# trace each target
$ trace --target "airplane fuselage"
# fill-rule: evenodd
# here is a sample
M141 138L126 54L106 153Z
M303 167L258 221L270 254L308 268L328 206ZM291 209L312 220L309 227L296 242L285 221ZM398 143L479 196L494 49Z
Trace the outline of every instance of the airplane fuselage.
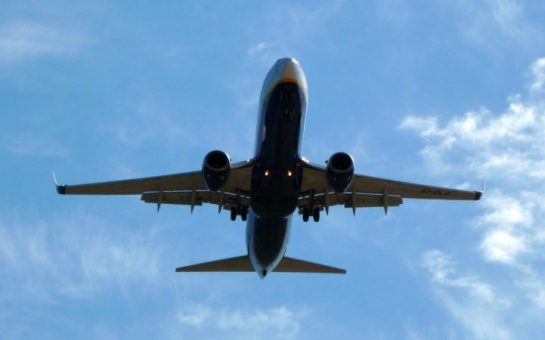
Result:
M251 208L248 218L246 238L249 258L256 272L262 277L275 268L283 257L289 237L292 215L296 209L302 181L302 169L299 164L307 101L306 79L298 61L288 58L278 60L268 74L263 85L260 102L256 136L255 165L252 171L251 192Z

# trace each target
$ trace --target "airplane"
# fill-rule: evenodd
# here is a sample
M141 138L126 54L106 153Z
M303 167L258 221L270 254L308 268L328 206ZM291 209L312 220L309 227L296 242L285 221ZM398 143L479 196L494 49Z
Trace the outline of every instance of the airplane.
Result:
M140 195L143 202L156 204L158 212L162 204L189 205L191 210L205 203L217 205L219 213L224 209L230 211L230 219L246 221L246 238L247 254L235 257L176 268L176 272L256 272L261 279L271 272L329 273L345 274L347 270L285 256L293 215L297 211L305 223L311 217L315 222L319 222L321 212L328 213L330 207L340 205L352 209L354 215L357 208L382 207L386 214L389 207L399 206L405 198L455 200L480 200L482 191L472 191L410 183L356 174L353 157L345 152L335 152L323 166L312 163L301 156L301 148L308 97L306 77L299 62L292 58L283 58L276 61L265 78L260 97L254 157L248 160L232 164L228 154L220 150L213 150L206 154L200 170L154 177L75 185L56 185L57 193L64 195Z

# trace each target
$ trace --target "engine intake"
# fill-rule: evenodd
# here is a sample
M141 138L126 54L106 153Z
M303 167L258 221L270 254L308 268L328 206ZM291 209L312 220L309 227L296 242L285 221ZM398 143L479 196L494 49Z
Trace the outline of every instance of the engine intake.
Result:
M213 191L217 191L223 187L226 183L229 177L231 169L231 164L229 156L224 152L219 150L215 150L208 153L205 157L203 162L202 171L204 180L209 190Z
M354 173L354 162L352 158L349 154L343 152L339 152L332 155L329 159L327 163L326 173L326 177L329 185L332 190L337 193L341 193L346 191L352 182L353 177Z

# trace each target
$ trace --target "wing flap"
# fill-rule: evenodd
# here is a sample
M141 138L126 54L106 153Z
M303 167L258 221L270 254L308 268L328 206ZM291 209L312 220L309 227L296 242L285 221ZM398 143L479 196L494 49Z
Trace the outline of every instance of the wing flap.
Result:
M239 204L246 206L250 206L250 198L246 196L238 196L232 193L228 193L205 191L181 191L179 192L147 192L142 194L141 200L147 203L151 203L187 205L192 205L199 206L205 203L220 205L227 208Z
M352 196L347 200L345 201L344 206L347 208L356 207L354 208L365 207L382 207L385 205L384 202L385 199L383 195L356 194L355 195L350 194L345 196ZM387 206L391 207L398 206L402 203L402 198L398 196L387 195L386 198Z
M319 201L324 206L330 207L337 205L342 205L347 208L379 207L384 207L384 195L380 195L356 193L344 193L338 194L331 192L326 194L321 194L315 195L311 198L310 196L306 196L300 199L298 203L298 207L307 207L313 201ZM393 207L398 206L404 202L400 196L387 195L387 207Z

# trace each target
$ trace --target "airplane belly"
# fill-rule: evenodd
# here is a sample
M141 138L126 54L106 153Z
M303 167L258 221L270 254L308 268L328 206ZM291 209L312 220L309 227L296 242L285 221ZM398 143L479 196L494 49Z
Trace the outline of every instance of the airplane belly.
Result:
M302 179L302 169L299 163L302 132L304 121L304 113L306 106L306 87L299 82L288 81L276 84L266 91L261 100L260 109L261 117L258 124L255 163L252 170L251 189L251 210L247 226L247 240L248 254L253 267L262 278L267 272L272 271L281 261L286 249L290 230L292 215L297 208Z
M278 85L271 93L263 107L264 120L262 118L264 134L259 146L255 165L252 172L251 195L251 206L257 216L263 218L285 218L294 212L297 207L297 202L301 184L302 171L299 167L299 160L300 137L303 118L301 100L301 91L297 84L291 83L284 83Z
M265 132L261 141L260 154L267 157L270 160L274 159L277 162L285 163L290 162L293 158L298 156L300 144L301 131L303 114L302 115L301 94L298 85L290 83L285 83L277 86L272 92L262 110L264 110L264 116L263 123Z
M285 252L288 242L291 225L291 216L283 218L260 218L251 213L247 227L247 244L249 257L253 267L260 275L264 275L268 272L273 271L281 260Z

